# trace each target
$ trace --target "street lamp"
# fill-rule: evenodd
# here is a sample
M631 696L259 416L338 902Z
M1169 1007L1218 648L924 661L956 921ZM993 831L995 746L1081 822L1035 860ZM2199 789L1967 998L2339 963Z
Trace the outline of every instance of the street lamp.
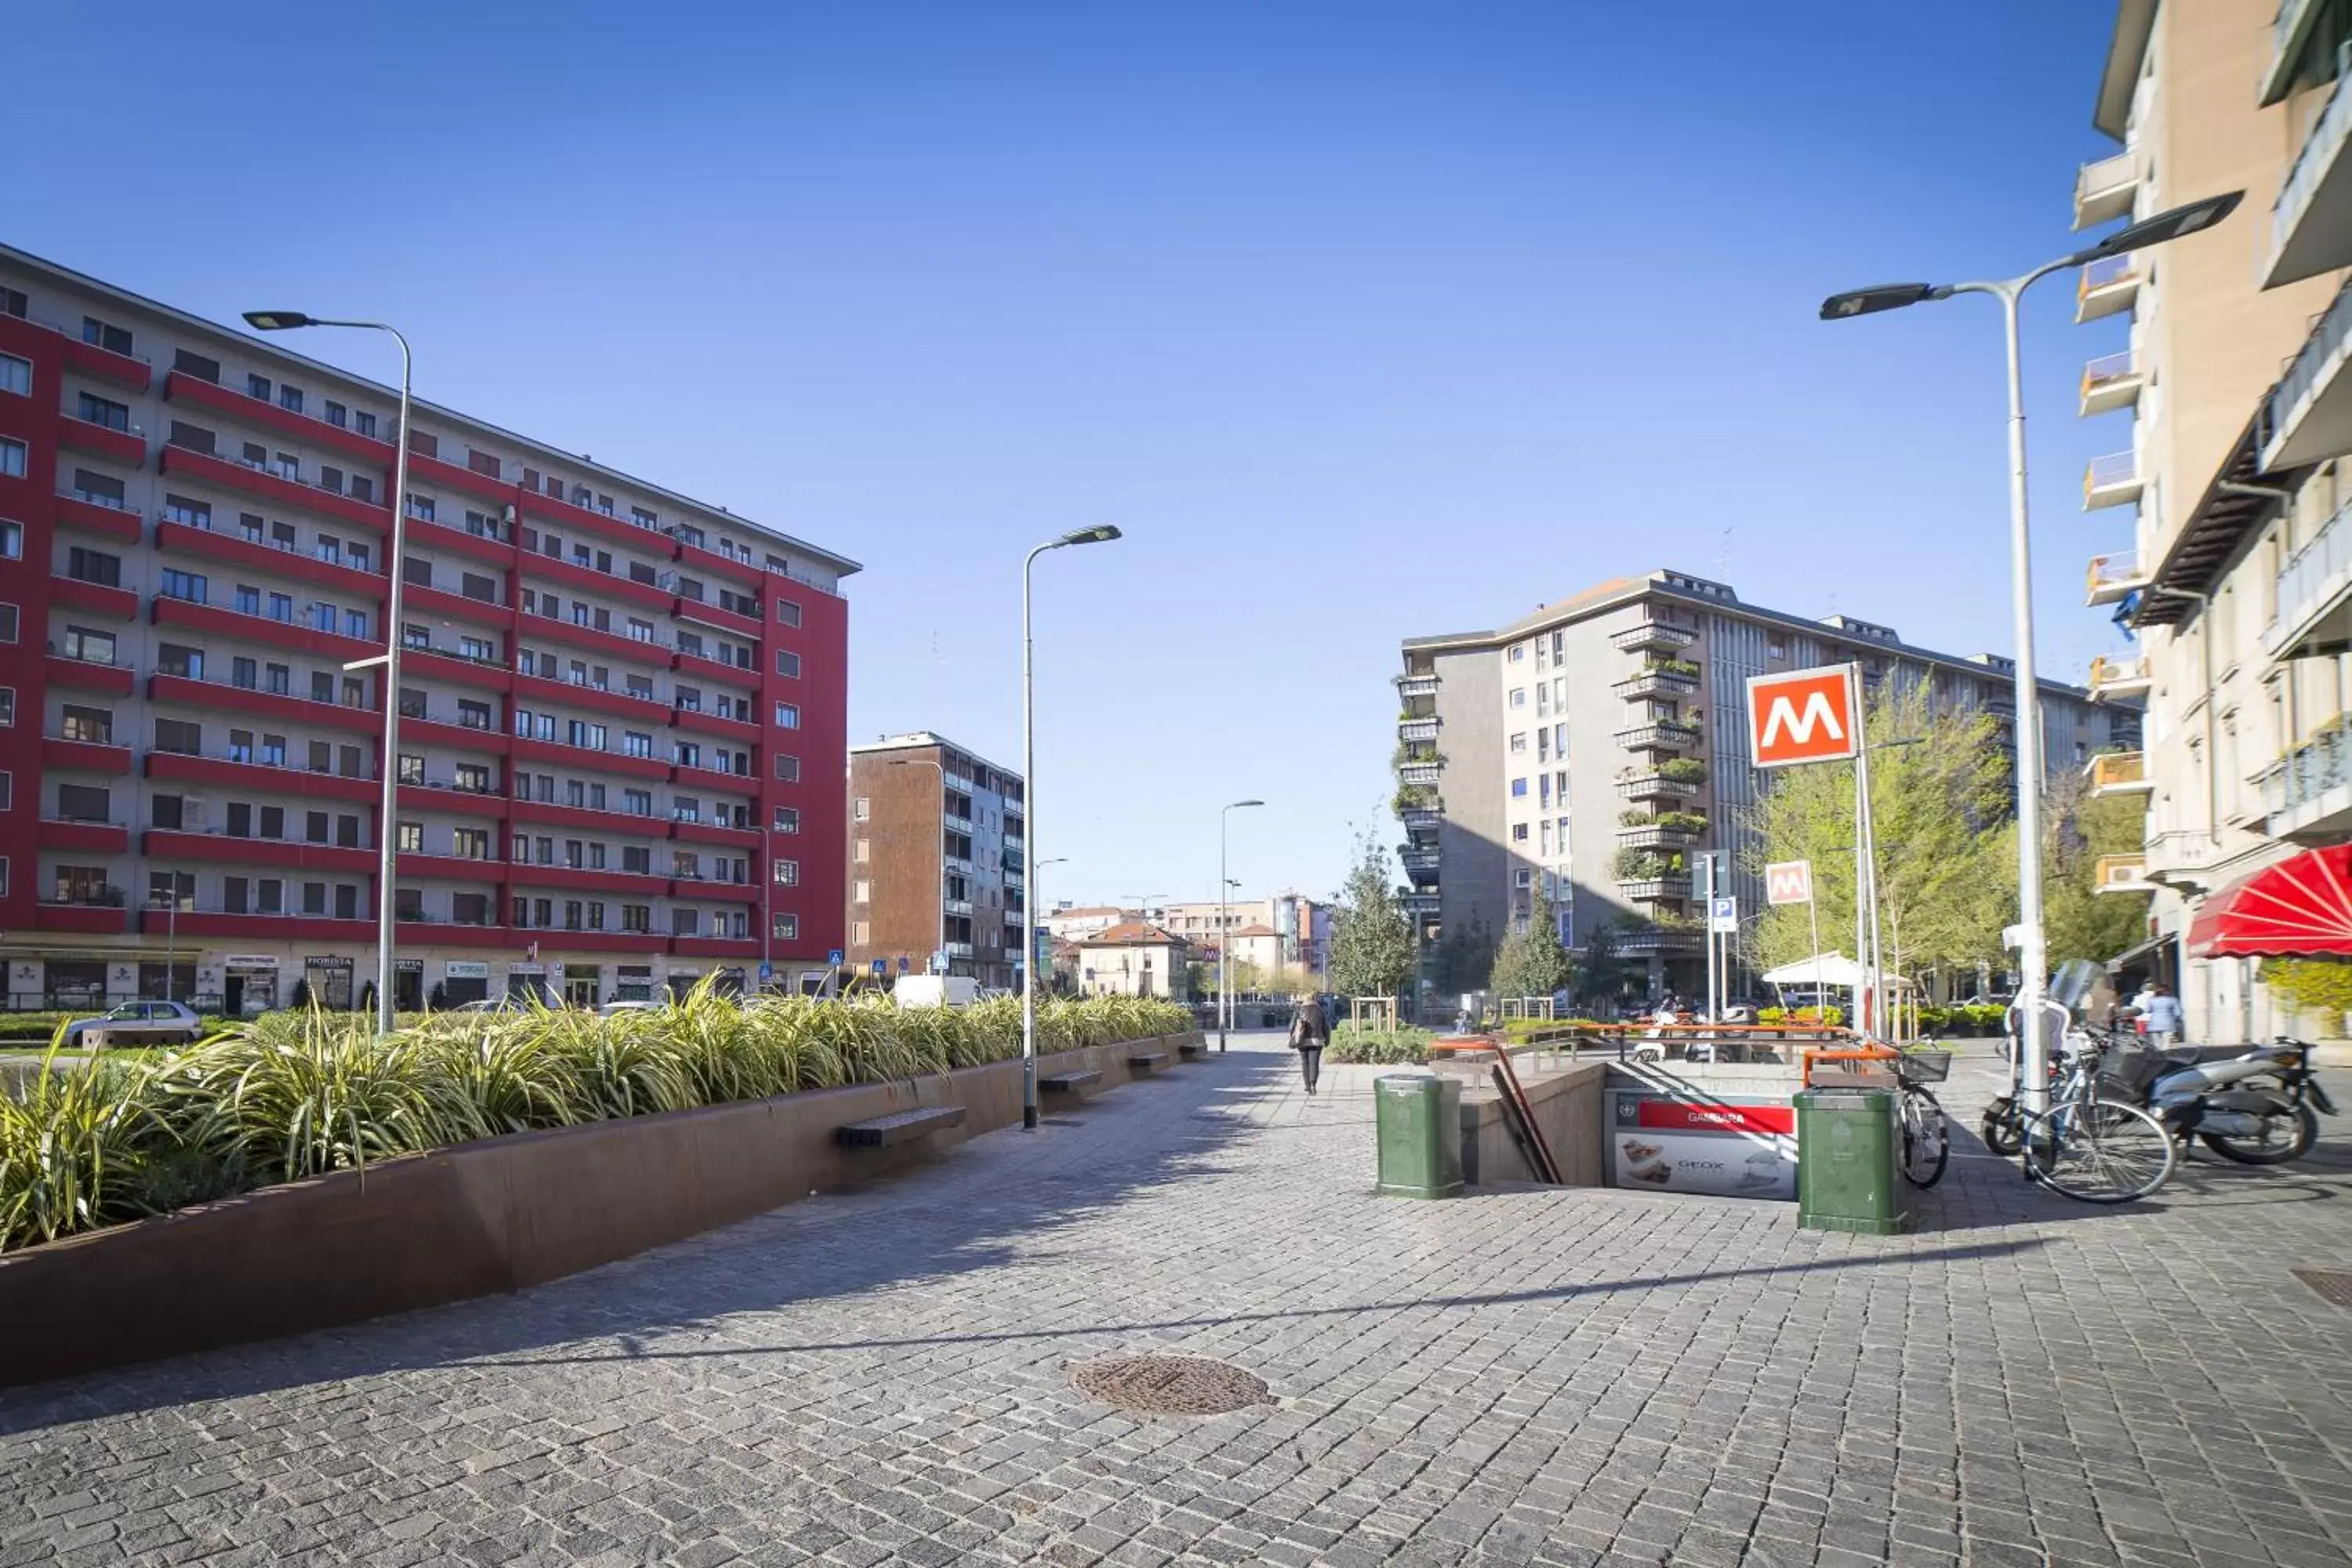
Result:
M1220 913L1218 973L1219 1052L1226 1052L1231 1007L1229 986L1228 954L1231 940L1229 905L1231 889L1235 885L1227 876L1227 833L1230 812L1234 809L1261 807L1265 802L1254 798L1229 803L1221 809L1220 828Z
M2046 948L2041 881L2042 740L2034 660L2024 423L2018 312L2021 296L2032 284L2053 272L2174 240L2212 227L2234 211L2244 193L2231 192L2173 208L2126 226L2087 247L2010 279L1941 285L1902 283L1874 286L1832 296L1822 303L1820 318L1827 321L1884 311L1966 293L1991 294L2002 308L2007 353L2013 614L2016 625L2015 687L2021 978L2021 1016L2039 1020L2046 983ZM2023 1042L2021 1103L2030 1113L2047 1110L2047 1044L2037 1024Z
M1040 554L1060 548L1112 542L1122 536L1117 526L1105 525L1072 531L1030 550L1024 560L1022 604L1022 674L1024 810L1026 841L1033 852L1039 842L1034 793L1033 641L1031 606L1034 562ZM1035 1058L1035 966L1033 952L1023 965L1024 1128L1034 1131L1039 1124Z
M316 318L290 310L246 311L243 318L257 331L277 331L312 327L333 327L379 331L388 334L399 344L402 363L388 564L388 598L384 615L385 653L343 665L346 673L380 666L383 723L382 742L379 858L377 1025L379 1036L388 1035L394 1026L398 712L407 475L410 442L412 358L409 343L396 329L381 322Z
M948 960L945 930L946 912L944 839L939 841L941 864L937 893L939 905L934 955L940 964L940 973L944 974L951 970L951 963ZM894 767L929 766L938 773L940 781L941 823L940 832L943 837L945 829L944 807L945 774L942 763L933 759L892 759L887 764ZM930 965L927 963L926 973L930 972Z

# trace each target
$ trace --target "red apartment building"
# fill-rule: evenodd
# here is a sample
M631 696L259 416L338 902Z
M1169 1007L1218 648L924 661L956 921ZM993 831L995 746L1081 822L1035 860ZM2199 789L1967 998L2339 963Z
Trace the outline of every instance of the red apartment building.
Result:
M358 1004L375 972L383 673L341 668L384 648L397 392L0 246L0 952L11 1006L82 1006L169 994L246 1013L289 1001L298 980L327 1005ZM412 412L399 683L396 983L402 1007L541 990L579 1002L646 998L712 972L754 984L764 964L785 984L843 946L847 558L466 416L420 403Z

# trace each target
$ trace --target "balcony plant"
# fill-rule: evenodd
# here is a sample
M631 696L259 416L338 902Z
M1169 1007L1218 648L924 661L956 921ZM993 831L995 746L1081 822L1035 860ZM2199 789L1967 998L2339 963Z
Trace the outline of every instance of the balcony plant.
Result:
M1658 814L1655 819L1657 826L1673 830L1696 834L1706 832L1709 825L1708 819L1704 814L1683 811L1668 811Z
M1654 825L1660 820L1658 814L1637 807L1621 811L1618 821L1622 826L1633 827Z
M1696 679L1702 673L1699 665L1688 659L1662 656L1652 656L1645 661L1644 669L1650 672Z
M1708 770L1704 763L1696 759L1675 758L1661 763L1655 770L1659 776L1671 781L1696 784L1704 784L1708 776Z

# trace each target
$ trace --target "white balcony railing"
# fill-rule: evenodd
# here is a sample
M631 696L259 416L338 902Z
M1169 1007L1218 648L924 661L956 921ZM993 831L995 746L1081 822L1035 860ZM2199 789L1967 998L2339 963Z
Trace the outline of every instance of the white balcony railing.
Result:
M2287 561L2275 578L2275 615L2263 635L2265 651L2276 657L2309 623L2352 593L2352 501L2346 502L2314 538Z

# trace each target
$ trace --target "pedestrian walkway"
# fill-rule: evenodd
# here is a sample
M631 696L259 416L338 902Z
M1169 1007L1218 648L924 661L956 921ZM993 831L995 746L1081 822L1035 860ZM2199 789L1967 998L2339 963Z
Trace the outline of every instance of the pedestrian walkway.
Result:
M1920 1234L1882 1239L1798 1231L1792 1205L1604 1191L1526 1190L1423 1204L1372 1194L1371 1069L1333 1067L1311 1102L1272 1037L1235 1037L1235 1050L971 1143L940 1165L518 1295L0 1396L0 1563L1454 1563L2338 1565L2352 1560L2352 1311L2322 1301L2290 1268L2352 1268L2352 1171L2341 1156L2272 1172L2196 1164L2156 1203L2105 1212L2027 1194L2008 1166L1962 1151ZM1211 1417L1134 1416L1092 1402L1069 1384L1071 1363L1142 1351L1218 1358L1264 1378L1276 1402ZM1980 1093L1992 1079L1973 1062L1953 1097Z

